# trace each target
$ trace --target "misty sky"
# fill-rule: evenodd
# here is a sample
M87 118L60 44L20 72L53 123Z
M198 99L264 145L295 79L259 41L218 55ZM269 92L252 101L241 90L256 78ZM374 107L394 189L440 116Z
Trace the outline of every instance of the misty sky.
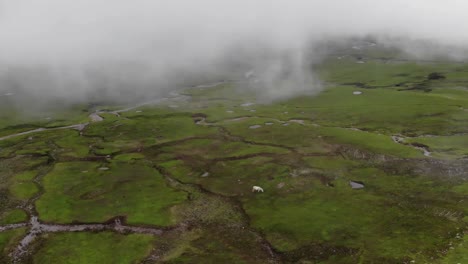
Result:
M427 39L441 44L460 45L468 44L468 17L465 13L468 8L468 2L461 0L321 0L285 1L265 0L125 0L0 0L0 91L18 87L34 94L51 93L61 96L76 96L80 97L99 88L106 93L118 86L122 89L162 90L183 73L209 72L236 47L254 51L268 48L282 54L291 52L292 60L301 63L301 54L310 43L331 36L363 36L370 34L407 37L414 39ZM273 76L276 72L267 66L266 72Z

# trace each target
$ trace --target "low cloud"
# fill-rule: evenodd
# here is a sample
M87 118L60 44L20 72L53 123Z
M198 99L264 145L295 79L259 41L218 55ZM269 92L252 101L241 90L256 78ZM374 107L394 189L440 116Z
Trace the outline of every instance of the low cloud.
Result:
M456 0L439 1L433 0L392 1L350 0L304 1L256 0L158 0L108 1L96 0L0 0L0 92L15 91L45 102L52 99L67 102L89 101L97 98L122 101L140 99L161 94L175 88L221 79L245 78L246 72L258 79L249 85L271 100L295 95L299 93L313 93L320 89L319 81L314 76L310 66L322 58L324 54L313 47L327 39L373 36L389 45L394 45L420 57L429 57L442 54L457 60L465 59L467 52L458 48L468 43L468 17L463 13L468 7L466 1Z

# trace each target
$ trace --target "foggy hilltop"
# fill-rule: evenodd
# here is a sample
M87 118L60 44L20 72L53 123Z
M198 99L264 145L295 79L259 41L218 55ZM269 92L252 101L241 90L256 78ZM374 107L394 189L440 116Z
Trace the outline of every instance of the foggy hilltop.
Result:
M323 43L346 43L355 38L369 39L380 45L398 48L417 58L442 57L453 60L464 60L468 54L462 47L468 43L468 17L463 13L468 7L467 1L457 0L439 1L433 0L391 1L351 0L347 1L329 0L325 1L217 0L129 1L73 0L1 0L0 8L0 95L11 93L19 95L15 100L22 104L45 104L53 99L68 103L93 101L97 98L122 102L156 96L173 89L213 81L244 78L252 72L259 77L259 83L252 88L269 100L281 99L303 93L313 93L320 90L321 84L313 72L313 65L333 50L324 47Z

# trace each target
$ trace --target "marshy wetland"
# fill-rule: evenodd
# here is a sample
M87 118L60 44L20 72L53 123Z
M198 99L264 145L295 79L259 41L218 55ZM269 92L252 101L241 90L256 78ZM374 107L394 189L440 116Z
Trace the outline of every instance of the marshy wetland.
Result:
M315 68L323 82L323 91L313 96L300 96L273 102L258 101L256 95L242 88L248 80L224 81L195 85L172 94L154 104L141 104L137 106L79 105L36 118L18 116L8 103L12 95L0 97L0 246L2 263L371 263L468 263L468 78L468 64L433 61L399 60L373 50L355 57L350 49L347 53L330 56ZM265 192L252 192L252 186L261 186ZM435 72L445 78L433 78Z

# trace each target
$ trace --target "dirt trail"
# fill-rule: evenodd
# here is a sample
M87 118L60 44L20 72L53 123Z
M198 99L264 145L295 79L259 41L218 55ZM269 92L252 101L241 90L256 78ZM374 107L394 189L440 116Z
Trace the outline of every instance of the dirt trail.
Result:
M39 132L46 131L57 130L68 129L72 129L76 130L81 131L86 128L86 126L90 123L81 123L79 124L71 125L67 126L51 128L40 128L28 131L18 133L2 137L0 137L0 141L9 139L15 137L26 135Z
M130 111L143 106L150 105L158 104L168 100L177 101L183 101L187 100L190 96L182 95L174 92L168 97L162 98L149 101L141 103L138 103L132 106L117 110L110 111L104 110L97 110L88 116L91 122L100 122L104 120L104 118L98 114L103 114L107 113L116 115L116 116L120 117L120 113L122 113ZM83 131L90 123L89 122L85 123L82 123L59 127L47 128L38 128L33 130L22 132L0 137L0 141L5 140L16 137L46 131L55 130L70 129L74 129L79 131Z
M210 88L215 87L222 84L228 83L228 81L220 81L218 82L206 84L203 84L195 86L193 87L196 88Z

